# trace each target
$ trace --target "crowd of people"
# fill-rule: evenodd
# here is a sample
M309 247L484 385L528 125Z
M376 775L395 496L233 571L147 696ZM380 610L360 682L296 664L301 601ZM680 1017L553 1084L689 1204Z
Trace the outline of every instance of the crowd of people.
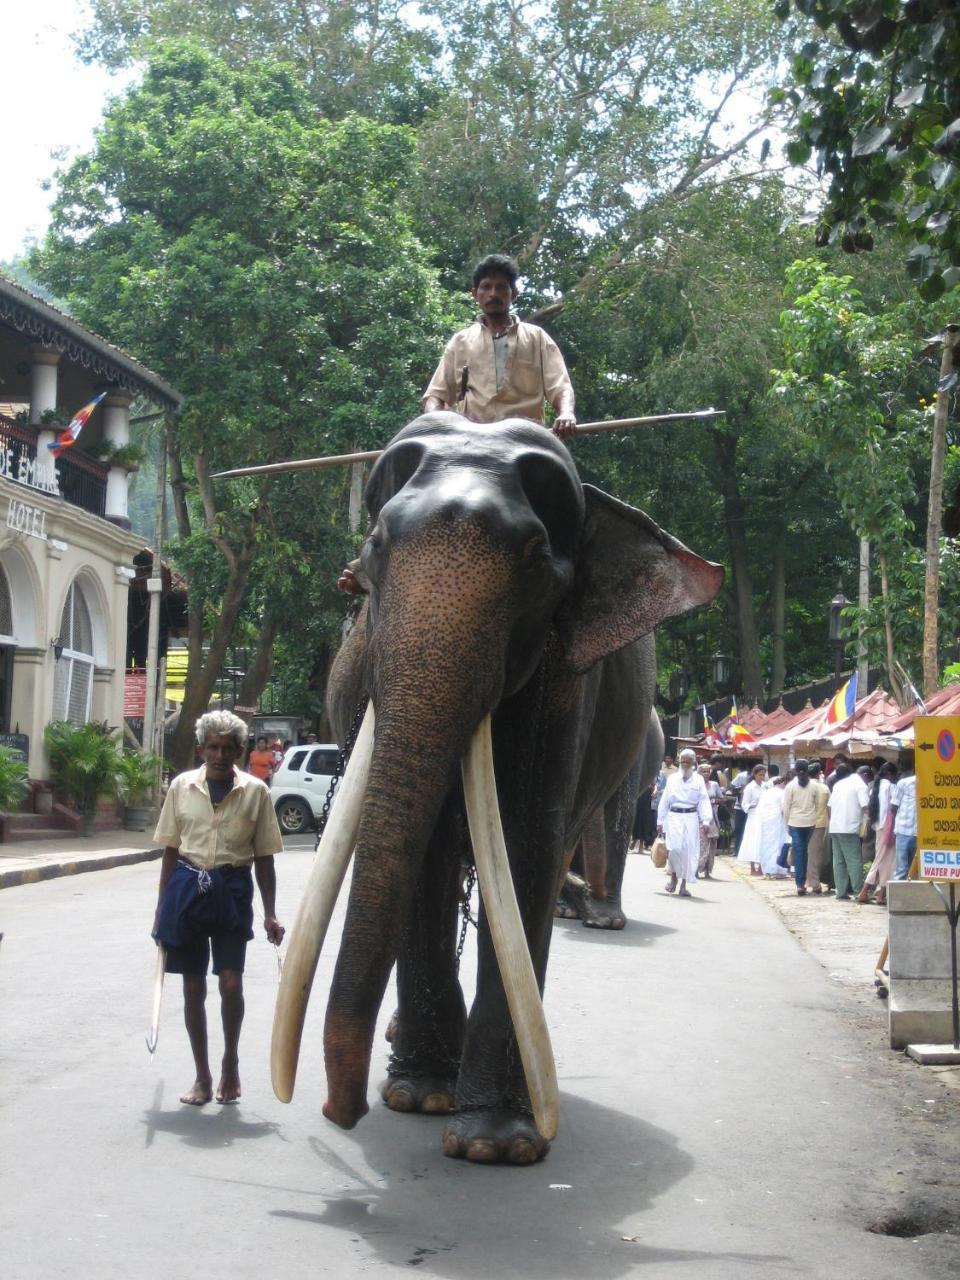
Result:
M751 875L793 881L798 896L833 894L836 900L885 905L888 880L907 879L916 849L916 781L912 753L902 755L899 765L881 760L859 765L841 758L827 762L799 759L785 773L775 764L758 763L729 775L719 755L698 765L695 751L689 748L680 752L678 762L666 755L653 788L639 799L631 847L636 852L662 836L666 845L667 891L689 898L692 882L711 878L719 841Z

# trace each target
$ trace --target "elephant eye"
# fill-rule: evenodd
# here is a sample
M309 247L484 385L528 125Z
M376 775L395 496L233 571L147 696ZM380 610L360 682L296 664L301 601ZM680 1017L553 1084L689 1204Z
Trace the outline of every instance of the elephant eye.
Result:
M539 452L519 458L518 462L520 479L525 496L532 510L545 528L551 550L562 556L573 557L581 535L582 517L575 481L562 464L551 456Z

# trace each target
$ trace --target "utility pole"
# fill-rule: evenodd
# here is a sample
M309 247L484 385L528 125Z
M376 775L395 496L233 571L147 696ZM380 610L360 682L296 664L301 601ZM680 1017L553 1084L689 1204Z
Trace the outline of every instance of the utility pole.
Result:
M937 691L939 674L938 659L939 544L942 527L942 493L948 411L952 393L957 381L954 357L960 325L948 325L943 335L942 358L934 413L927 529L924 604L923 665L923 696L928 699Z
M864 611L869 607L870 593L870 541L861 537L860 542L859 567L858 603L860 611ZM865 627L862 621L859 627L857 660L858 688L861 697L866 694L868 686L869 667L865 639Z
M162 567L161 558L163 534L166 475L166 431L163 432L157 465L157 480L155 504L154 541L151 575L147 583L149 598L147 661L146 672L146 688L143 733L143 752L151 752L154 747L157 720L159 631L162 584Z

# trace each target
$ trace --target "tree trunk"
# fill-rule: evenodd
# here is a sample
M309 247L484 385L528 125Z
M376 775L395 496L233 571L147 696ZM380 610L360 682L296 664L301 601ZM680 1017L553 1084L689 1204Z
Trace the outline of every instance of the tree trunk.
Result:
M187 682L179 719L171 744L171 761L177 772L192 767L194 756L194 724L206 710L231 640L246 588L249 571L255 555L255 543L251 540L237 552L224 593L223 599L205 661L202 655L202 612L199 606L190 608L190 638Z
M785 682L785 528L780 524L776 529L775 542L773 548L773 559L771 593L772 667L770 697L777 698L782 693Z
M878 562L880 570L882 603L886 652L886 667L888 688L900 706L905 709L910 705L910 700L905 698L903 684L897 671L894 649L892 622L890 611L888 571L885 551L878 549Z
M273 647L279 624L274 620L267 620L261 624L253 660L243 677L237 697L239 706L256 707L264 689L271 676L273 665Z
M731 561L743 695L747 701L760 703L765 698L749 569L745 529L746 510L738 485L736 469L737 436L729 432L714 430L713 435L718 462L719 481L723 500L724 520Z
M942 520L943 473L946 442L946 428L951 391L943 385L953 371L957 326L952 326L944 333L940 381L934 414L926 544L926 560L924 604L923 663L923 695L927 700L937 691L939 680L938 643L939 551Z
M870 540L861 536L859 546L859 565L858 606L862 613L868 609L870 597ZM866 629L862 621L858 629L857 669L858 677L858 687L862 694L866 694L869 677L869 669L866 640Z

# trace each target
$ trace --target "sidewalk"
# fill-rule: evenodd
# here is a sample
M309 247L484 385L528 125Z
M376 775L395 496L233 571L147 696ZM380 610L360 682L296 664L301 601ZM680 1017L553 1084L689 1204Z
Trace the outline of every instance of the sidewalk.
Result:
M66 834L54 838L0 844L0 889L32 883L61 876L111 868L129 864L158 859L162 852L152 841L152 826L144 832L118 830L97 832L88 837Z

